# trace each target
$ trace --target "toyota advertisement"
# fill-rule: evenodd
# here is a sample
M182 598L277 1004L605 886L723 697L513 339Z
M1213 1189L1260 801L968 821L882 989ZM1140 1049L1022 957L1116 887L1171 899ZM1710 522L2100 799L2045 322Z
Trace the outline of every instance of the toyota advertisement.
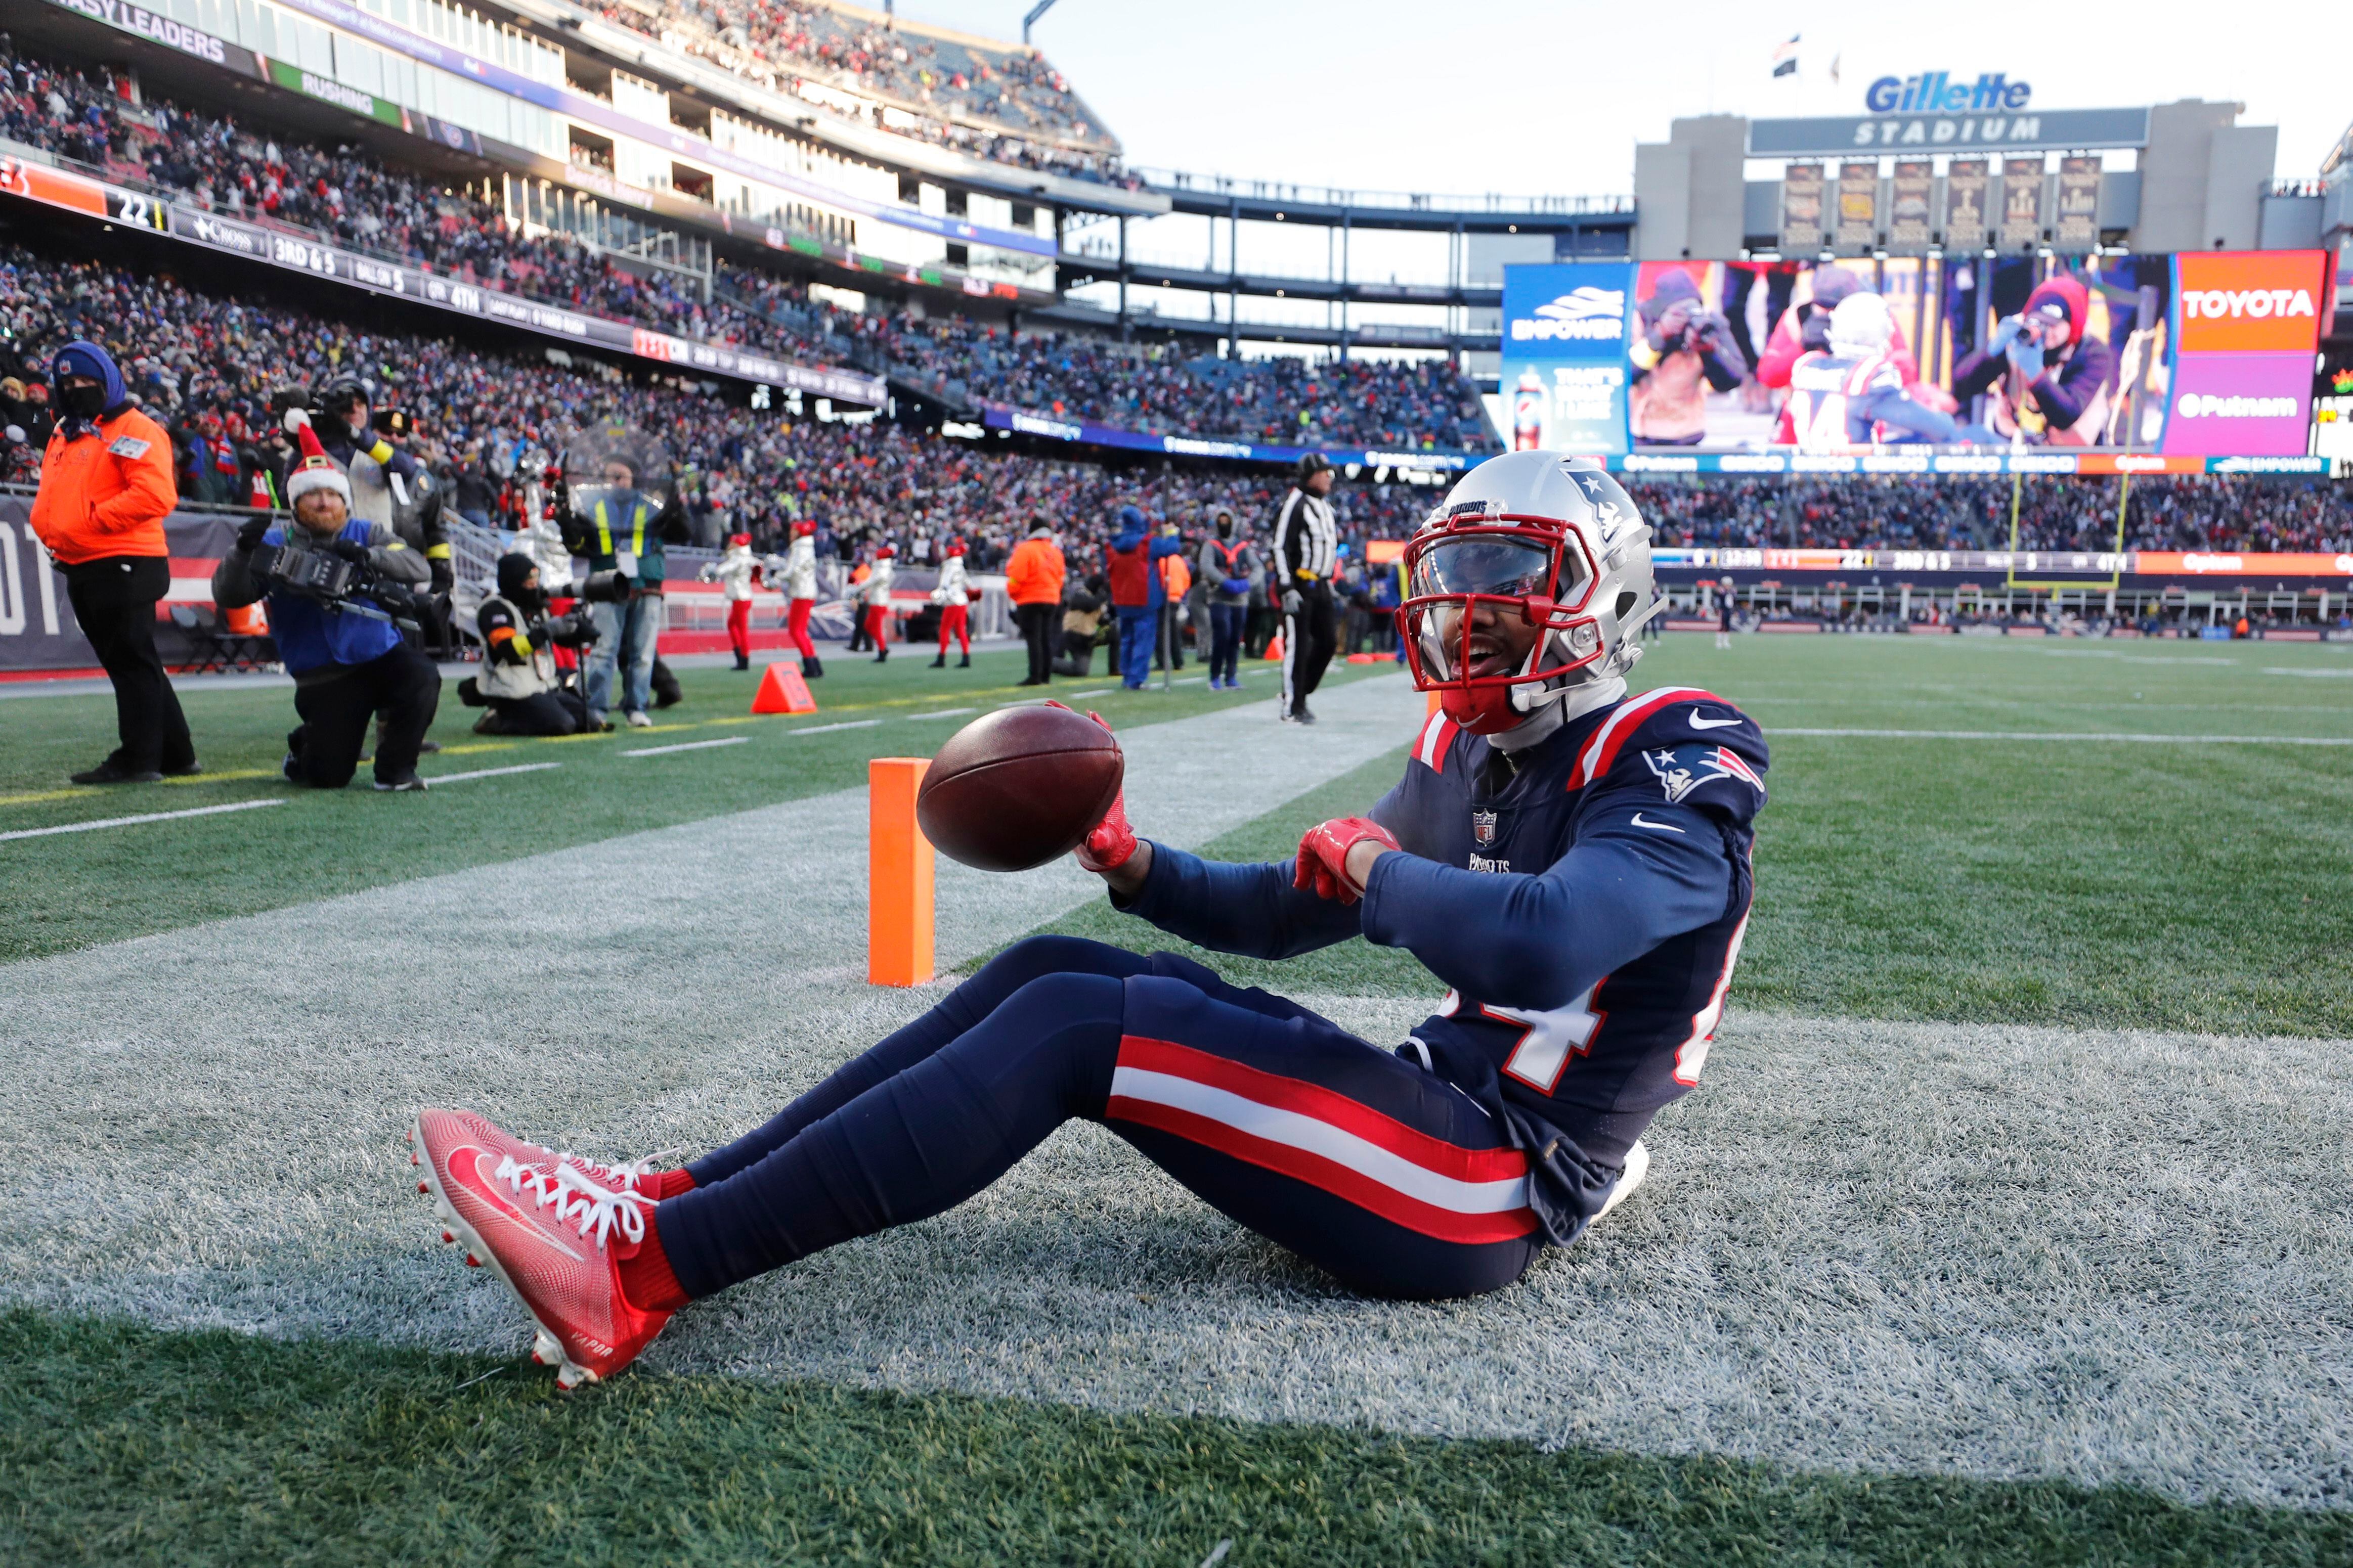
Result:
M2001 458L2041 471L2106 471L2109 458L2143 462L2303 458L2311 449L2313 366L2333 296L2329 252L2284 251L2141 255L1860 258L1818 262L1728 260L1506 266L1498 415L1507 444L1662 459L1674 453L1776 456L1799 468L1836 472L1862 456Z

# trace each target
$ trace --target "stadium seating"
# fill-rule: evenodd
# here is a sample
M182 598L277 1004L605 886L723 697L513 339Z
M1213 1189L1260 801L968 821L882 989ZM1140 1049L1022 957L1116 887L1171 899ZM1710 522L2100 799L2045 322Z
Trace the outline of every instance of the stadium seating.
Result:
M822 89L834 85L890 104L887 129L979 158L1100 183L1134 184L1121 171L1119 144L1041 54L887 27L805 0L667 0L661 4L617 0L596 7L604 17L776 90L799 93L805 81L818 89L807 95L832 108L840 100Z
M994 401L1146 431L1296 444L1485 448L1493 445L1472 385L1440 362L1306 366L1301 362L1183 361L1072 336L1011 332L963 320L856 313L812 303L802 283L722 262L709 300L691 279L656 268L641 276L560 235L527 237L488 204L384 163L355 147L319 148L156 98L129 104L111 83L14 51L0 40L0 131L11 139L197 198L227 212L318 229L343 244L385 252L529 297L722 343L742 345L809 362L881 369L955 403Z
M459 468L470 462L507 468L522 447L560 448L564 430L609 410L663 434L687 465L685 489L706 538L744 528L766 545L796 517L816 518L839 535L868 531L900 541L958 532L976 539L980 565L1035 512L1050 516L1076 541L1101 536L1117 506L1134 501L1160 517L1204 521L1220 506L1247 521L1270 517L1283 485L1278 472L1218 473L1151 467L1124 470L994 452L880 420L863 426L782 419L694 395L616 384L537 360L480 352L446 339L363 331L259 298L230 299L192 290L168 277L42 258L21 249L0 247L0 329L7 338L0 374L37 380L47 352L76 335L94 335L117 354L130 385L185 447L202 447L193 500L238 500L236 450L251 444L271 388L345 370L376 379L384 404L406 406L417 418L418 449L455 484ZM1430 491L1372 484L1344 487L1335 500L1351 539L1401 536L1418 521ZM0 383L0 419L35 429L37 415L18 394Z

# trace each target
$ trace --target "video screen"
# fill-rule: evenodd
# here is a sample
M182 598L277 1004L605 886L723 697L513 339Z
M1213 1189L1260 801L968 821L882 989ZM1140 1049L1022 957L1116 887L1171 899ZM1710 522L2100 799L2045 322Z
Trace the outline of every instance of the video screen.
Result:
M1507 268L1502 387L1513 446L1562 445L1594 450L1848 452L1910 447L1945 450L2099 449L2204 456L2290 456L2307 452L2313 414L2310 367L2332 295L2326 251L2151 255L1862 258L1833 261L1582 263Z

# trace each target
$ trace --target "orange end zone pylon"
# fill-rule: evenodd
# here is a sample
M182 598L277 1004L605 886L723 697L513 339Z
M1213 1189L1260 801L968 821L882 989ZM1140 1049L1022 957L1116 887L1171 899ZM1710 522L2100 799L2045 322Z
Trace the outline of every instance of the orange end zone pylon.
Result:
M869 981L877 985L911 986L926 983L934 976L934 858L933 847L921 832L916 816L916 798L929 763L923 758L877 758L870 761L870 839Z
M811 713L818 710L818 707L802 674L783 661L776 661L767 665L751 708L752 714Z
M1280 662L1283 657L1283 639L1278 635L1271 639L1263 658L1266 661Z

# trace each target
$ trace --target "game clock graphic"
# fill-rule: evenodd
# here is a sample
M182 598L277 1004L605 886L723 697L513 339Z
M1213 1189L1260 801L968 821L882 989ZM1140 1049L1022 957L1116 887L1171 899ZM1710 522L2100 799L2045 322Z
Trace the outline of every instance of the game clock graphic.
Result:
M1634 268L1624 263L1555 263L1505 266L1501 374L1508 443L1514 449L1553 448L1600 454L1622 454L1627 450L1628 368L1626 340Z

